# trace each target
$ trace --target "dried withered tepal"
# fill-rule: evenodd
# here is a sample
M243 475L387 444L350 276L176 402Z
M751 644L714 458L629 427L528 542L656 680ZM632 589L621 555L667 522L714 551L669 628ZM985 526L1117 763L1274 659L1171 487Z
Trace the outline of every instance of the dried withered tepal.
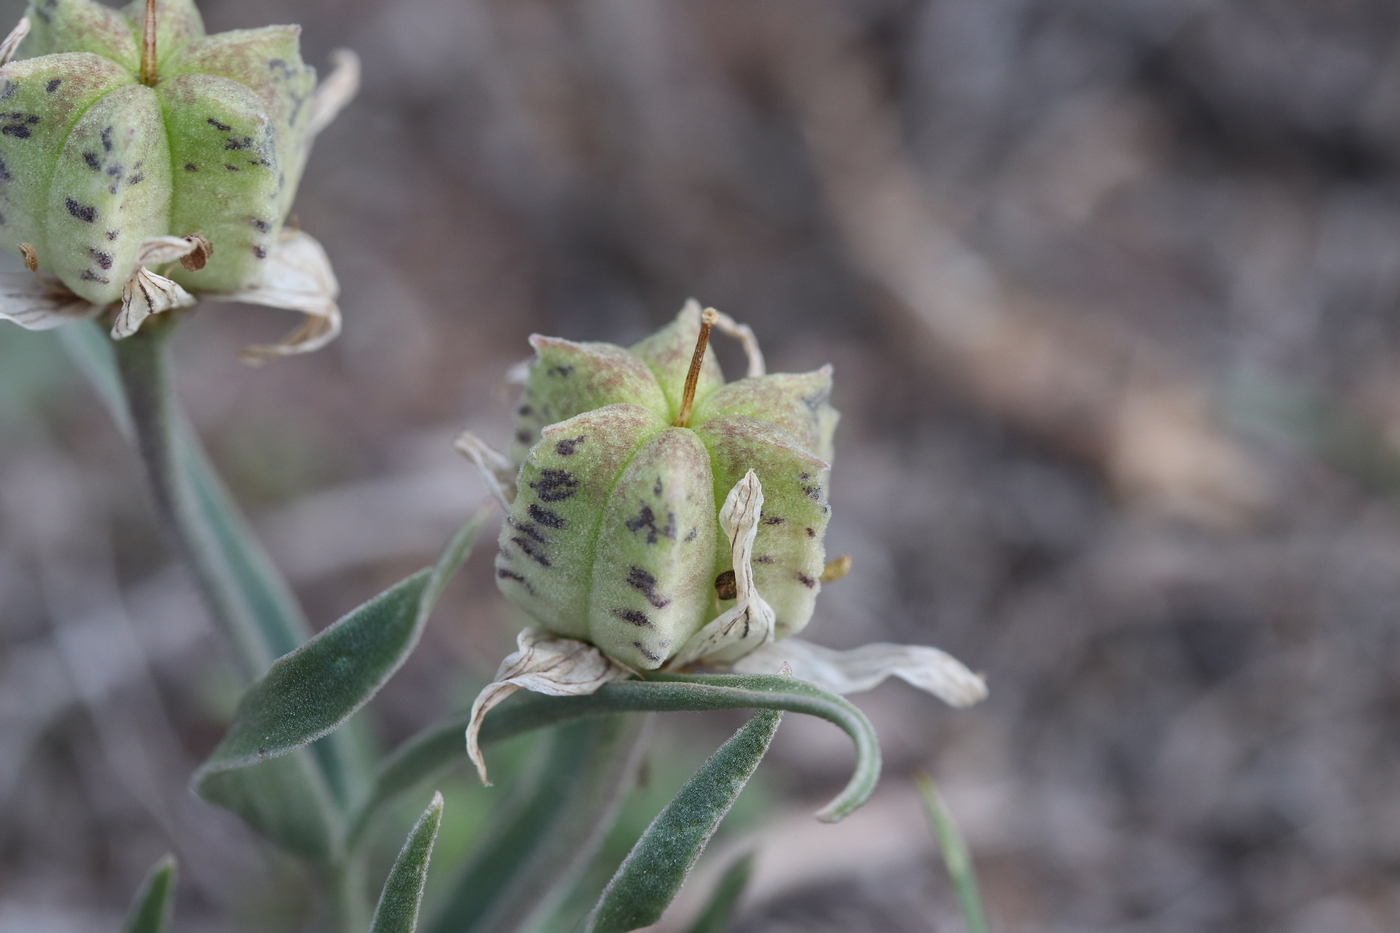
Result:
M314 70L301 61L298 26L272 26L207 35L193 0L138 0L119 10L91 0L36 0L0 50L0 243L21 254L37 276L10 276L0 287L0 316L37 330L122 303L112 330L115 338L130 336L148 315L194 303L194 295L205 294L299 310L309 318L283 345L252 349L254 358L312 349L332 339L340 328L334 275L319 244L305 233L283 229L313 138L355 92L357 65L350 53L340 53L338 72L318 89Z

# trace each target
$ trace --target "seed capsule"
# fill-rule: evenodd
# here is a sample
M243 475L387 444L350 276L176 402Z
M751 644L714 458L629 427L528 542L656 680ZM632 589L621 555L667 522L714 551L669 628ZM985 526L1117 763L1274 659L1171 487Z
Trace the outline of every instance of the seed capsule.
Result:
M537 352L521 401L512 458L521 462L514 501L501 535L496 565L499 589L542 626L558 634L592 642L616 660L636 669L656 669L677 655L691 636L736 605L734 547L719 520L720 507L751 470L761 484L762 510L752 548L752 584L771 610L778 639L801 630L810 618L824 565L823 537L828 517L826 482L837 413L830 407L831 370L753 377L726 384L717 362L696 349L703 328L699 306L691 303L670 326L630 348L536 336L530 339Z
M190 290L232 294L255 279L275 246L309 151L315 73L300 60L298 26L272 26L207 36L193 0L160 0L155 5L154 56L144 51L145 2L139 0L118 11L91 0L35 0L27 13L33 29L21 49L31 57L0 67L0 246L13 250L31 243L39 266L84 300L100 306L120 299L143 243L157 236L202 236L213 248L198 271L176 265L164 274Z

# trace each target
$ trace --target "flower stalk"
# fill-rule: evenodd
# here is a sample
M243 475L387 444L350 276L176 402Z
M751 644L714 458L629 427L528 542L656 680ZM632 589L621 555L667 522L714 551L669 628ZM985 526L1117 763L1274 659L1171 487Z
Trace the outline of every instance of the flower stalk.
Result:
M127 340L110 342L140 455L145 464L154 501L163 529L191 569L215 620L234 647L242 673L250 680L261 676L273 660L299 646L310 632L284 581L276 573L209 466L174 395L170 344L179 319L156 317Z

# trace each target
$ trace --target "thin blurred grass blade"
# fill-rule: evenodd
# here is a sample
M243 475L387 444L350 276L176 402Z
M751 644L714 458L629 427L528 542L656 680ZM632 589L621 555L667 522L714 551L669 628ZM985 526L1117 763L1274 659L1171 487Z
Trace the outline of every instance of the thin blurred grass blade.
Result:
M707 760L649 826L605 888L587 924L587 933L623 933L658 922L677 894L716 829L756 769L767 750L782 716L782 711L761 710Z
M755 854L751 851L737 858L727 869L715 887L705 908L690 929L688 933L723 933L728 927L752 875Z
M957 897L967 933L988 933L988 926L973 863L966 843L933 781L926 774L916 774L915 780L922 798L927 818L940 849Z
M135 896L122 928L122 933L162 933L168 924L172 910L174 890L177 877L177 865L173 855L166 855L152 867Z
M413 827L387 878L371 923L370 933L414 933L417 927L419 913L431 855L441 822L443 799L441 793L435 793L429 805Z

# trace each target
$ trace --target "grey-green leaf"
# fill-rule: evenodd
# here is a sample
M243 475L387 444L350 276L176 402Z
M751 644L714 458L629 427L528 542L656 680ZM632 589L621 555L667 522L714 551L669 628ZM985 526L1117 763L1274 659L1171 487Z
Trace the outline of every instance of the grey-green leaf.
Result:
M413 827L391 870L382 892L370 926L371 933L414 933L417 927L418 917L432 849L440 826L443 807L442 793L435 793L430 804Z
M698 770L649 826L606 887L588 922L587 933L623 933L658 922L676 895L716 829L761 761L782 717L781 711L760 710Z
M341 848L339 814L332 809L329 795L309 753L299 752L261 762L249 768L213 772L201 777L196 787L201 797L238 815L265 836L289 851L317 863L327 864L338 858Z
M476 847L431 927L434 933L507 933L534 929L558 905L600 844L638 773L649 716L628 715L568 724L555 731L540 767L528 782L518 785L484 840Z
M485 507L458 532L434 568L419 572L369 600L299 648L276 661L266 675L245 693L227 735L196 774L196 787L214 773L247 766L291 752L334 730L370 700L406 659L417 642L436 597L465 558L490 510Z
M483 746L537 729L577 719L621 712L670 712L744 708L793 711L826 719L846 732L855 745L856 767L845 789L816 815L824 821L836 822L864 804L878 783L881 761L877 737L872 725L860 710L844 698L807 683L775 675L673 675L650 673L647 679L607 684L591 696L551 697L523 691L505 701L486 717L479 737ZM466 756L462 737L469 715L463 712L425 730L395 751L380 767L366 802L353 822L352 838L366 825L375 807Z
M123 933L161 933L167 926L172 910L173 897L177 872L176 861L173 855L166 855L153 866L135 895L122 929Z
M690 928L689 933L723 933L727 929L752 874L755 853L749 851L737 859L730 865L716 885L704 910Z

